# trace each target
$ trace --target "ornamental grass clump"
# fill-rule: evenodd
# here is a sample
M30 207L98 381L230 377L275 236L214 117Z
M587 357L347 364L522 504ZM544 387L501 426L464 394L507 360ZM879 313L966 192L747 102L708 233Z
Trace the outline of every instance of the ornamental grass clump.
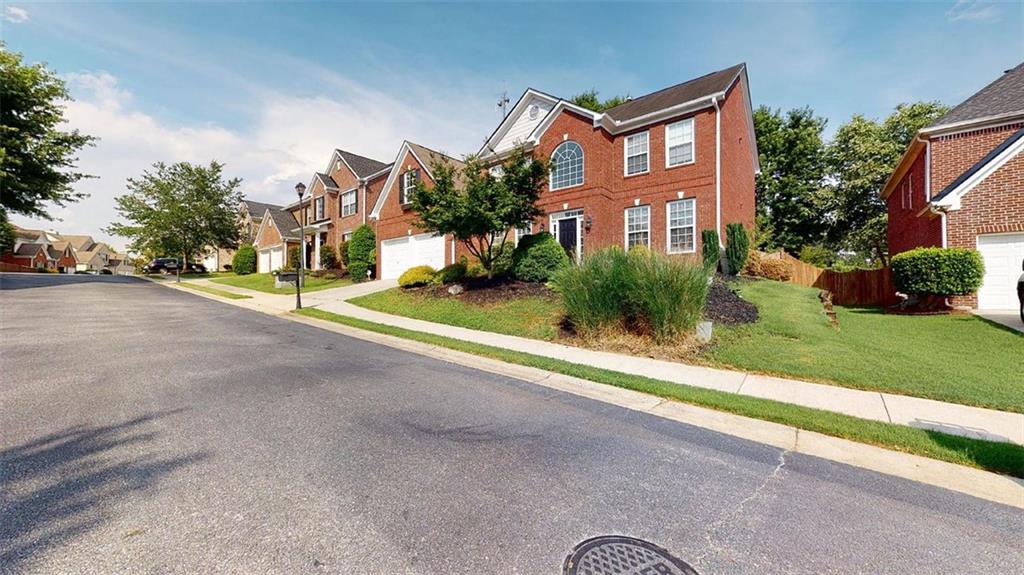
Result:
M576 331L583 336L592 336L607 330L618 330L651 337L660 344L691 331L700 319L706 301L708 289L707 275L703 266L645 250L633 250L627 254L619 247L610 247L586 256L581 264L557 272L551 286L561 295L566 317Z

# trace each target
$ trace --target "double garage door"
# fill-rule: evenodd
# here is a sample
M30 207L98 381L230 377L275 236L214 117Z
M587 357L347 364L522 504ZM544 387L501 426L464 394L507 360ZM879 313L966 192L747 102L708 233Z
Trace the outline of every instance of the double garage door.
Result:
M284 251L283 247L277 247L260 250L258 260L258 273L269 273L284 266Z
M977 294L979 309L998 310L1016 310L1019 306L1016 291L1017 282L1022 272L1021 266L1024 259L1024 234L1004 234L982 235L977 237L977 247L984 261L985 271L983 283Z
M429 265L437 270L445 266L445 236L436 236L432 234L422 234L381 241L381 251L379 255L381 263L381 279L394 279L399 277L403 272L412 267L422 265Z

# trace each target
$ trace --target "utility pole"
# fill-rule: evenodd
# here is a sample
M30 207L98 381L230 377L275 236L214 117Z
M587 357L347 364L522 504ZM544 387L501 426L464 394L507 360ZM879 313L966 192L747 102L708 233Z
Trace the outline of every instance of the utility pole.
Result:
M507 94L507 90L504 90L501 94L497 106L502 111L503 117L507 117L508 111L507 107L510 102Z

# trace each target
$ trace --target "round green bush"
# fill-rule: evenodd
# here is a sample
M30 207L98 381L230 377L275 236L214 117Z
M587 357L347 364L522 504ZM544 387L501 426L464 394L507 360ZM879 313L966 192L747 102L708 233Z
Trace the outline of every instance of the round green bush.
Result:
M501 250L499 256L492 264L493 276L503 276L510 273L513 265L513 258L515 247L511 242L506 242L494 247L495 251Z
M374 229L368 225L364 224L355 229L348 243L348 264L350 275L353 281L363 281L369 278L366 271L370 271L370 278L376 272L376 241Z
M232 271L237 274L244 275L255 273L257 268L257 256L255 248L250 245L242 245L236 252L232 260Z
M518 280L530 282L546 282L559 270L569 267L570 261L565 251L552 235L543 232L521 238L517 247L513 253L512 270L513 276Z
M416 287L426 285L434 282L437 276L437 272L432 267L425 265L411 267L400 275L398 282L400 287L405 288Z
M438 278L442 284L450 284L459 282L466 278L467 270L467 265L462 262L457 262L457 263L449 265L441 269L438 273Z
M320 249L320 264L321 268L329 270L338 268L338 259L334 247L330 245L323 245Z
M891 261L893 283L898 291L907 294L942 296L966 295L976 292L981 285L984 273L984 264L979 254L974 250L963 248L919 248L895 255Z

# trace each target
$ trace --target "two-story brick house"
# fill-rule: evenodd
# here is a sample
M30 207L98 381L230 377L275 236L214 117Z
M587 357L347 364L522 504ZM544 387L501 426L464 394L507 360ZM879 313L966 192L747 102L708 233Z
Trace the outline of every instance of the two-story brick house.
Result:
M496 163L520 145L551 161L551 174L539 202L546 215L525 232L550 231L571 254L584 254L593 249L617 244L627 249L637 244L670 254L694 254L701 250L700 230L717 229L723 241L725 224L739 221L753 231L755 207L754 179L759 167L745 64L739 64L626 102L602 112L594 112L531 88L526 91L480 150L480 156Z
M954 303L982 309L1017 309L1016 282L1024 257L1024 153L1024 64L1020 64L954 108L931 125L919 131L881 192L887 204L889 253L893 255L918 247L965 247L979 250L986 268L982 287L976 295L957 299Z

